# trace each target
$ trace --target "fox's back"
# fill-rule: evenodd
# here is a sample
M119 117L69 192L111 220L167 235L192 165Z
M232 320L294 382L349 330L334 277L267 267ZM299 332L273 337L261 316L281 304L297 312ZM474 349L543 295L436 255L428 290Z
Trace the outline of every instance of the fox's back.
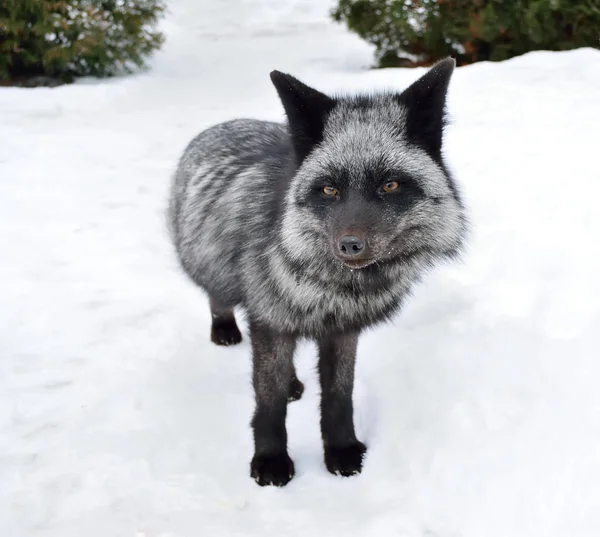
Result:
M238 274L246 252L262 250L274 228L284 189L285 170L291 165L292 151L288 132L283 124L245 119L239 119L216 125L204 131L191 141L180 160L173 182L169 211L169 223L173 240L183 267L196 282L224 302L235 304L243 300Z

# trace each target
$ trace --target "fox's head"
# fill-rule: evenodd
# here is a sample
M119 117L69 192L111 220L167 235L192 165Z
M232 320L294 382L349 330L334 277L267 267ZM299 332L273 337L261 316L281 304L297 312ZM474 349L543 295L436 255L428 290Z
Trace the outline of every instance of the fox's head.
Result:
M284 247L291 259L303 264L315 259L334 260L350 268L361 268L374 264L380 265L422 255L429 260L454 254L461 243L464 227L463 211L457 191L446 169L441 153L446 93L455 64L454 59L446 59L435 66L403 92L344 97L330 97L306 85L289 75L275 71L270 74L284 107L298 167L286 196L282 230Z

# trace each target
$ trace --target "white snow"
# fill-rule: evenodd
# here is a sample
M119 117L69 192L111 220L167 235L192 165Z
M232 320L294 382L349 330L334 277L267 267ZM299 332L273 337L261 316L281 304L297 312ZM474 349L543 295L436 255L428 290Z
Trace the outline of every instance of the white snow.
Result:
M447 132L447 155L470 208L472 231L464 262L442 267L429 277L394 323L366 333L360 341L355 414L359 436L370 446L362 476L346 479L329 475L324 467L318 427L318 392L313 345L303 345L298 356L299 375L308 388L302 401L289 406L289 438L298 476L284 489L260 488L248 477L252 445L249 423L253 408L248 341L230 350L209 344L210 315L205 297L180 272L168 242L163 215L171 172L187 140L209 124L239 116L280 119L283 114L267 75L272 68L288 71L325 91L405 87L425 70L369 70L372 49L327 18L328 3L317 0L176 0L164 25L169 39L147 73L100 82L88 80L56 89L0 89L0 536L5 537L153 537L254 536L555 537L600 535L600 172L600 51L589 49L560 53L537 52L497 64L483 63L457 69L451 86L449 106L454 122Z

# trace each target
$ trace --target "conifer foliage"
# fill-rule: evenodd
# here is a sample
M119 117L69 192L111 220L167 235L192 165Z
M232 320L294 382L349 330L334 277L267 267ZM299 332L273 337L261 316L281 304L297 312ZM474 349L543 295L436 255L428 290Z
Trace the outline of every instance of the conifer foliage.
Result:
M33 85L50 81L69 82L80 76L109 76L143 66L145 58L162 44L163 36L155 27L165 8L163 0L0 0L0 83Z
M379 66L384 67L404 65L426 65L451 54L461 64L485 60L502 60L534 50L566 50L581 47L600 47L600 0L338 0L338 6L333 12L334 19L345 22L352 31L376 46L376 55Z

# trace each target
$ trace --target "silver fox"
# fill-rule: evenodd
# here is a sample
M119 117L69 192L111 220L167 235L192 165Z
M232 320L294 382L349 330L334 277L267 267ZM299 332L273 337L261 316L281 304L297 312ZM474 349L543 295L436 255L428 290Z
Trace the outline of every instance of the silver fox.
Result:
M256 405L252 423L255 446L250 475L261 485L283 486L294 476L294 465L287 452L286 414L288 401L300 398L304 389L295 372L292 358L299 337L317 341L321 390L321 428L327 470L345 476L361 473L366 446L355 437L352 398L357 341L361 330L394 316L413 286L434 263L459 255L467 226L463 203L442 156L442 145L447 89L456 63L451 58L441 61L403 92L331 97L309 87L292 76L275 71L270 74L286 113L287 125L239 118L202 131L185 149L174 178L169 208L169 226L182 268L209 296L212 315L211 341L222 346L242 341L232 310L238 306L247 312L253 359L253 381Z

